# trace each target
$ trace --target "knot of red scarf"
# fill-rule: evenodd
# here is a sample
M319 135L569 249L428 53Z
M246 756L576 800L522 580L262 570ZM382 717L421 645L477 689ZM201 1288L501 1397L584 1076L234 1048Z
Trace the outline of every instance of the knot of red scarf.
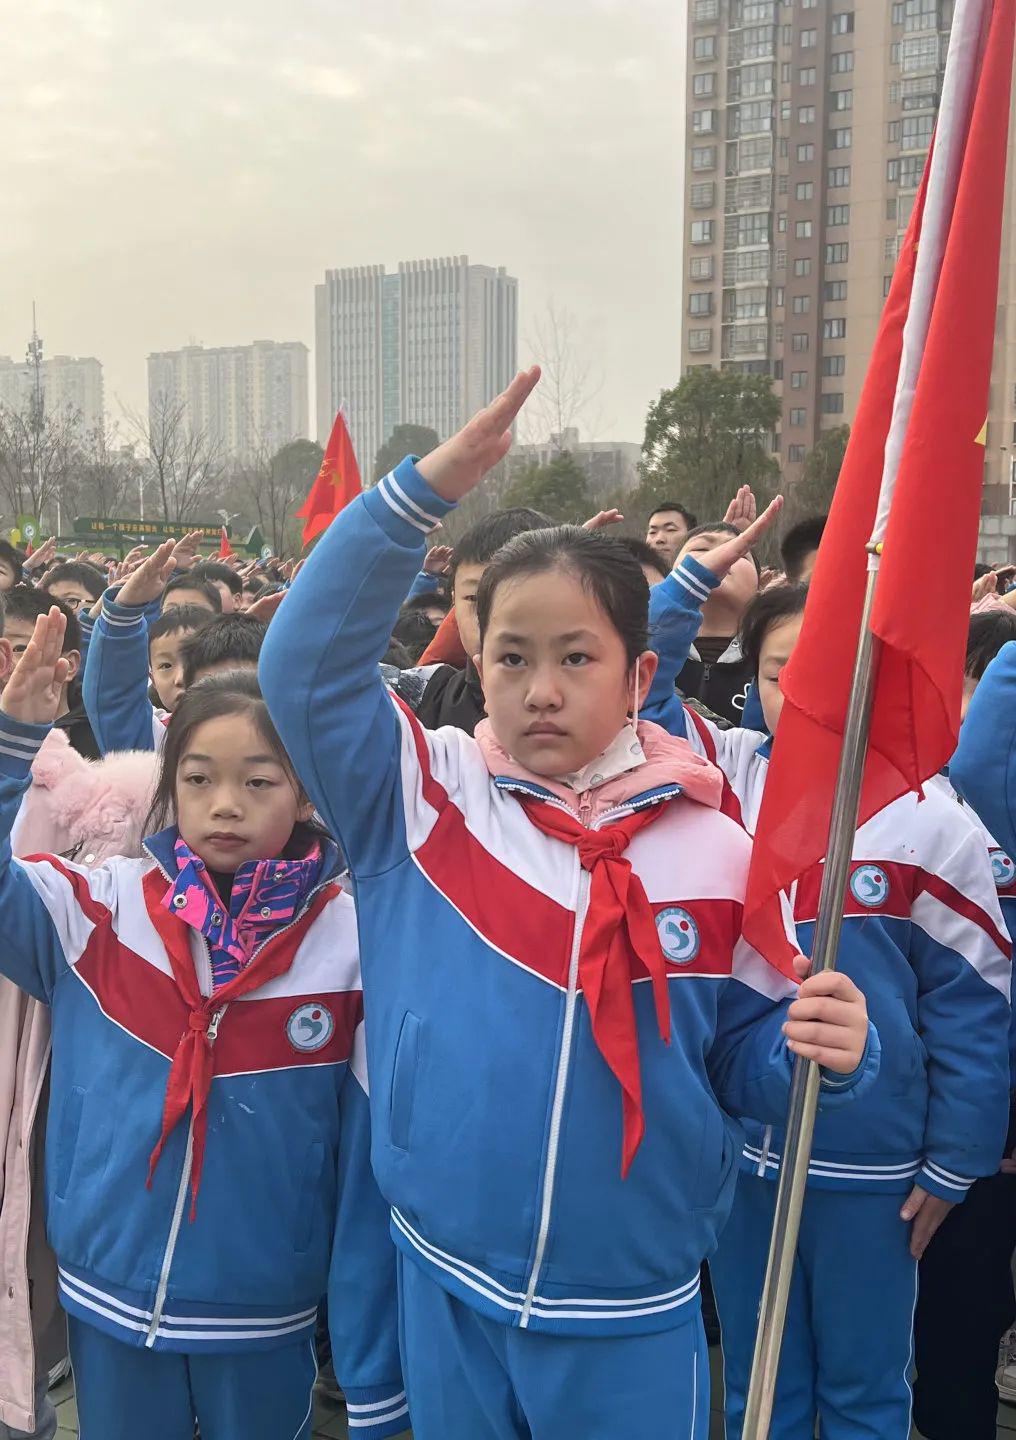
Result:
M591 875L589 902L582 935L578 964L579 981L589 1009L592 1034L598 1049L622 1088L623 1127L622 1177L626 1177L645 1132L636 1018L631 984L643 966L651 980L660 1037L670 1044L670 1011L666 964L651 907L642 883L622 854L635 834L662 814L662 803L636 812L601 830L590 830L569 813L544 801L522 800L531 821L543 832L577 848L581 864Z

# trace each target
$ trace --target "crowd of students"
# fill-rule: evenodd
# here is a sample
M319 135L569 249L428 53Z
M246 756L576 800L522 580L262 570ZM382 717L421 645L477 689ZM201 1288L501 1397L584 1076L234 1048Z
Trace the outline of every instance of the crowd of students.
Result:
M754 548L780 517L779 500L759 516L748 489L704 525L677 502L660 505L643 540L616 538L616 511L571 528L524 508L495 512L450 548L427 540L504 455L535 369L428 457L408 460L341 512L307 560L272 573L198 560L196 534L114 567L0 548L0 914L0 1435L54 1435L48 1383L70 1345L82 1440L305 1440L310 1434L324 1316L351 1435L376 1440L410 1429L418 1440L706 1440L710 1409L702 1266L707 1262L722 1332L727 1440L739 1440L794 1058L821 1066L820 1104L771 1434L784 1440L906 1440L914 1417L927 1440L994 1437L998 1341L1016 1316L1010 1261L1016 1239L1009 935L1016 907L1016 614L1002 596L981 597L971 620L961 745L950 771L857 831L837 970L808 975L820 873L803 876L783 902L794 972L745 941L740 918L753 834L782 703L778 678L798 639L822 520L789 529L779 576L762 573Z

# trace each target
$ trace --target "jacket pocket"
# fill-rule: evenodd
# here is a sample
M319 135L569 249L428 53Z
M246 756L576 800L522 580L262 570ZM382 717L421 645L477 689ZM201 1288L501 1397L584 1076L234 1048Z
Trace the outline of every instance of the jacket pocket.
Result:
M63 1103L60 1120L55 1158L55 1174L53 1178L54 1195L62 1201L67 1192L79 1139L85 1094L84 1088L76 1086L71 1088Z
M711 1210L716 1206L736 1159L736 1151L722 1113L714 1103L706 1103L699 1156L691 1207L696 1209Z
M389 1112L389 1131L390 1141L393 1146L404 1151L409 1151L412 1116L419 1056L421 1023L417 1016L411 1012L405 1013L398 1041L393 1065Z
M315 1220L320 1215L325 1151L325 1144L315 1140L308 1149L297 1198L297 1214L294 1247L297 1252L304 1253L309 1248L313 1233Z
M883 1057L888 1052L896 1051L892 1063L894 1086L893 1093L900 1097L913 1095L915 1085L923 1083L927 1066L927 1051L923 1041L916 1029L903 999L895 999L893 1006L895 1019L899 1027L895 1034L882 1039Z

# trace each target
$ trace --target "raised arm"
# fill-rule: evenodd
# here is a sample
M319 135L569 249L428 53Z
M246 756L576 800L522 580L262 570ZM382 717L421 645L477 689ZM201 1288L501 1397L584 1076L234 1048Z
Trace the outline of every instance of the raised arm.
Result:
M271 625L260 659L261 684L275 724L314 803L340 841L355 874L372 874L389 867L407 853L406 793L423 803L414 735L403 730L378 670L398 610L423 558L426 535L511 447L510 427L540 372L521 374L501 397L471 420L464 429L415 465L409 458L371 490L351 502L322 537Z

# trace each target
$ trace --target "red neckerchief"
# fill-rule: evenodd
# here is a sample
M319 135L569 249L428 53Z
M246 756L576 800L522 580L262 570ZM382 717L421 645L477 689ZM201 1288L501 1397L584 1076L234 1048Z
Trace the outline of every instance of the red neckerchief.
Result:
M601 830L591 830L558 806L524 798L520 799L530 819L541 831L577 848L581 864L591 875L589 905L582 936L578 965L579 981L587 999L594 1042L622 1088L623 1130L622 1178L626 1177L645 1131L636 1021L631 982L642 964L650 976L661 1039L670 1044L670 1011L666 964L657 932L654 915L643 886L622 854L635 834L662 814L662 803L639 811Z
M207 1133L207 1103L214 1071L213 1046L208 1033L213 1020L234 1000L257 989L290 968L295 956L290 946L276 944L277 936L270 939L243 970L209 997L201 995L190 945L191 927L163 908L157 901L146 908L166 948L176 984L189 1011L188 1024L179 1041L173 1057L166 1090L161 1135L150 1157L147 1185L151 1189L154 1172L168 1138L189 1106L193 1112L193 1136L190 1220L195 1218ZM338 887L329 884L315 897L302 918L309 923L334 896ZM157 892L166 881L158 870L152 870L144 881L145 888Z

